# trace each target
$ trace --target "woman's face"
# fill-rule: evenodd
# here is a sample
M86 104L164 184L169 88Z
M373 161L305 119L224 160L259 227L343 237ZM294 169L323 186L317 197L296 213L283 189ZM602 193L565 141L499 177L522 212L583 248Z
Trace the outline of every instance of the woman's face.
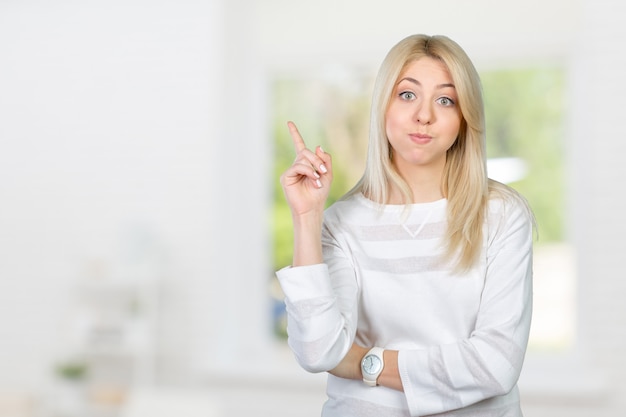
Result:
M443 62L429 57L423 57L409 64L400 75L392 94L385 120L386 135L393 150L393 162L399 172L407 174L416 167L429 167L440 169L445 165L446 153L458 137L462 117L457 103L458 99L456 90L449 73Z

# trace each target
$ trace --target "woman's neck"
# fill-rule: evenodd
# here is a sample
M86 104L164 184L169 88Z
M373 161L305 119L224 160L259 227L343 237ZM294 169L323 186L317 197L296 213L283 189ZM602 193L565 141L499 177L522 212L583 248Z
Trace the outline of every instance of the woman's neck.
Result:
M412 195L412 199L409 203L413 204L433 202L444 198L440 185L435 188L415 187L411 187ZM389 195L389 204L405 204L407 203L399 189L396 187L392 186Z
M426 203L441 200L444 196L442 190L442 182L443 168L439 169L429 169L425 168L421 169L417 167L409 172L400 172L400 174L408 186L412 193L412 200L408 203ZM406 203L399 188L392 185L389 192L389 204L402 204Z

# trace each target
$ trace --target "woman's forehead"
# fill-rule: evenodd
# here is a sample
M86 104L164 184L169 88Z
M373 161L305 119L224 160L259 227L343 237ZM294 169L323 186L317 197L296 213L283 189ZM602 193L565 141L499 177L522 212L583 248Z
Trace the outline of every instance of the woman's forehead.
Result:
M425 56L408 62L401 71L397 81L400 81L405 78L409 78L416 79L421 82L420 78L426 81L435 79L441 82L452 84L452 78L450 72L444 62L439 59Z

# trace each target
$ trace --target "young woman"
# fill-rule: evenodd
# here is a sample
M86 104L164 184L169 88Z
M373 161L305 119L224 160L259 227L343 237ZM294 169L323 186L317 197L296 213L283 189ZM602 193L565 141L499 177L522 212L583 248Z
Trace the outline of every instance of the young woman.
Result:
M373 94L369 147L365 172L357 185L340 200L324 211L333 173L331 157L319 147L309 151L293 122L288 124L298 157L280 179L294 219L294 263L276 273L286 296L289 344L301 366L311 372L329 372L324 416L423 416L437 414L448 416L521 416L517 383L526 350L531 320L533 216L524 199L510 188L487 178L483 103L479 77L468 56L454 41L442 36L413 35L391 48L379 71Z

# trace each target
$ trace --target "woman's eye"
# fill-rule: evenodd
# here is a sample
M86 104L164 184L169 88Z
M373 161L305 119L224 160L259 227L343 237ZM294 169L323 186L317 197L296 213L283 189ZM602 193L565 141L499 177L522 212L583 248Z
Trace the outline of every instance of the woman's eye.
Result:
M416 98L415 94L412 92L408 91L404 91L399 94L400 98L404 99L405 100L412 100Z
M452 106L455 104L453 100L447 97L442 97L438 99L439 104L443 105L444 106Z

